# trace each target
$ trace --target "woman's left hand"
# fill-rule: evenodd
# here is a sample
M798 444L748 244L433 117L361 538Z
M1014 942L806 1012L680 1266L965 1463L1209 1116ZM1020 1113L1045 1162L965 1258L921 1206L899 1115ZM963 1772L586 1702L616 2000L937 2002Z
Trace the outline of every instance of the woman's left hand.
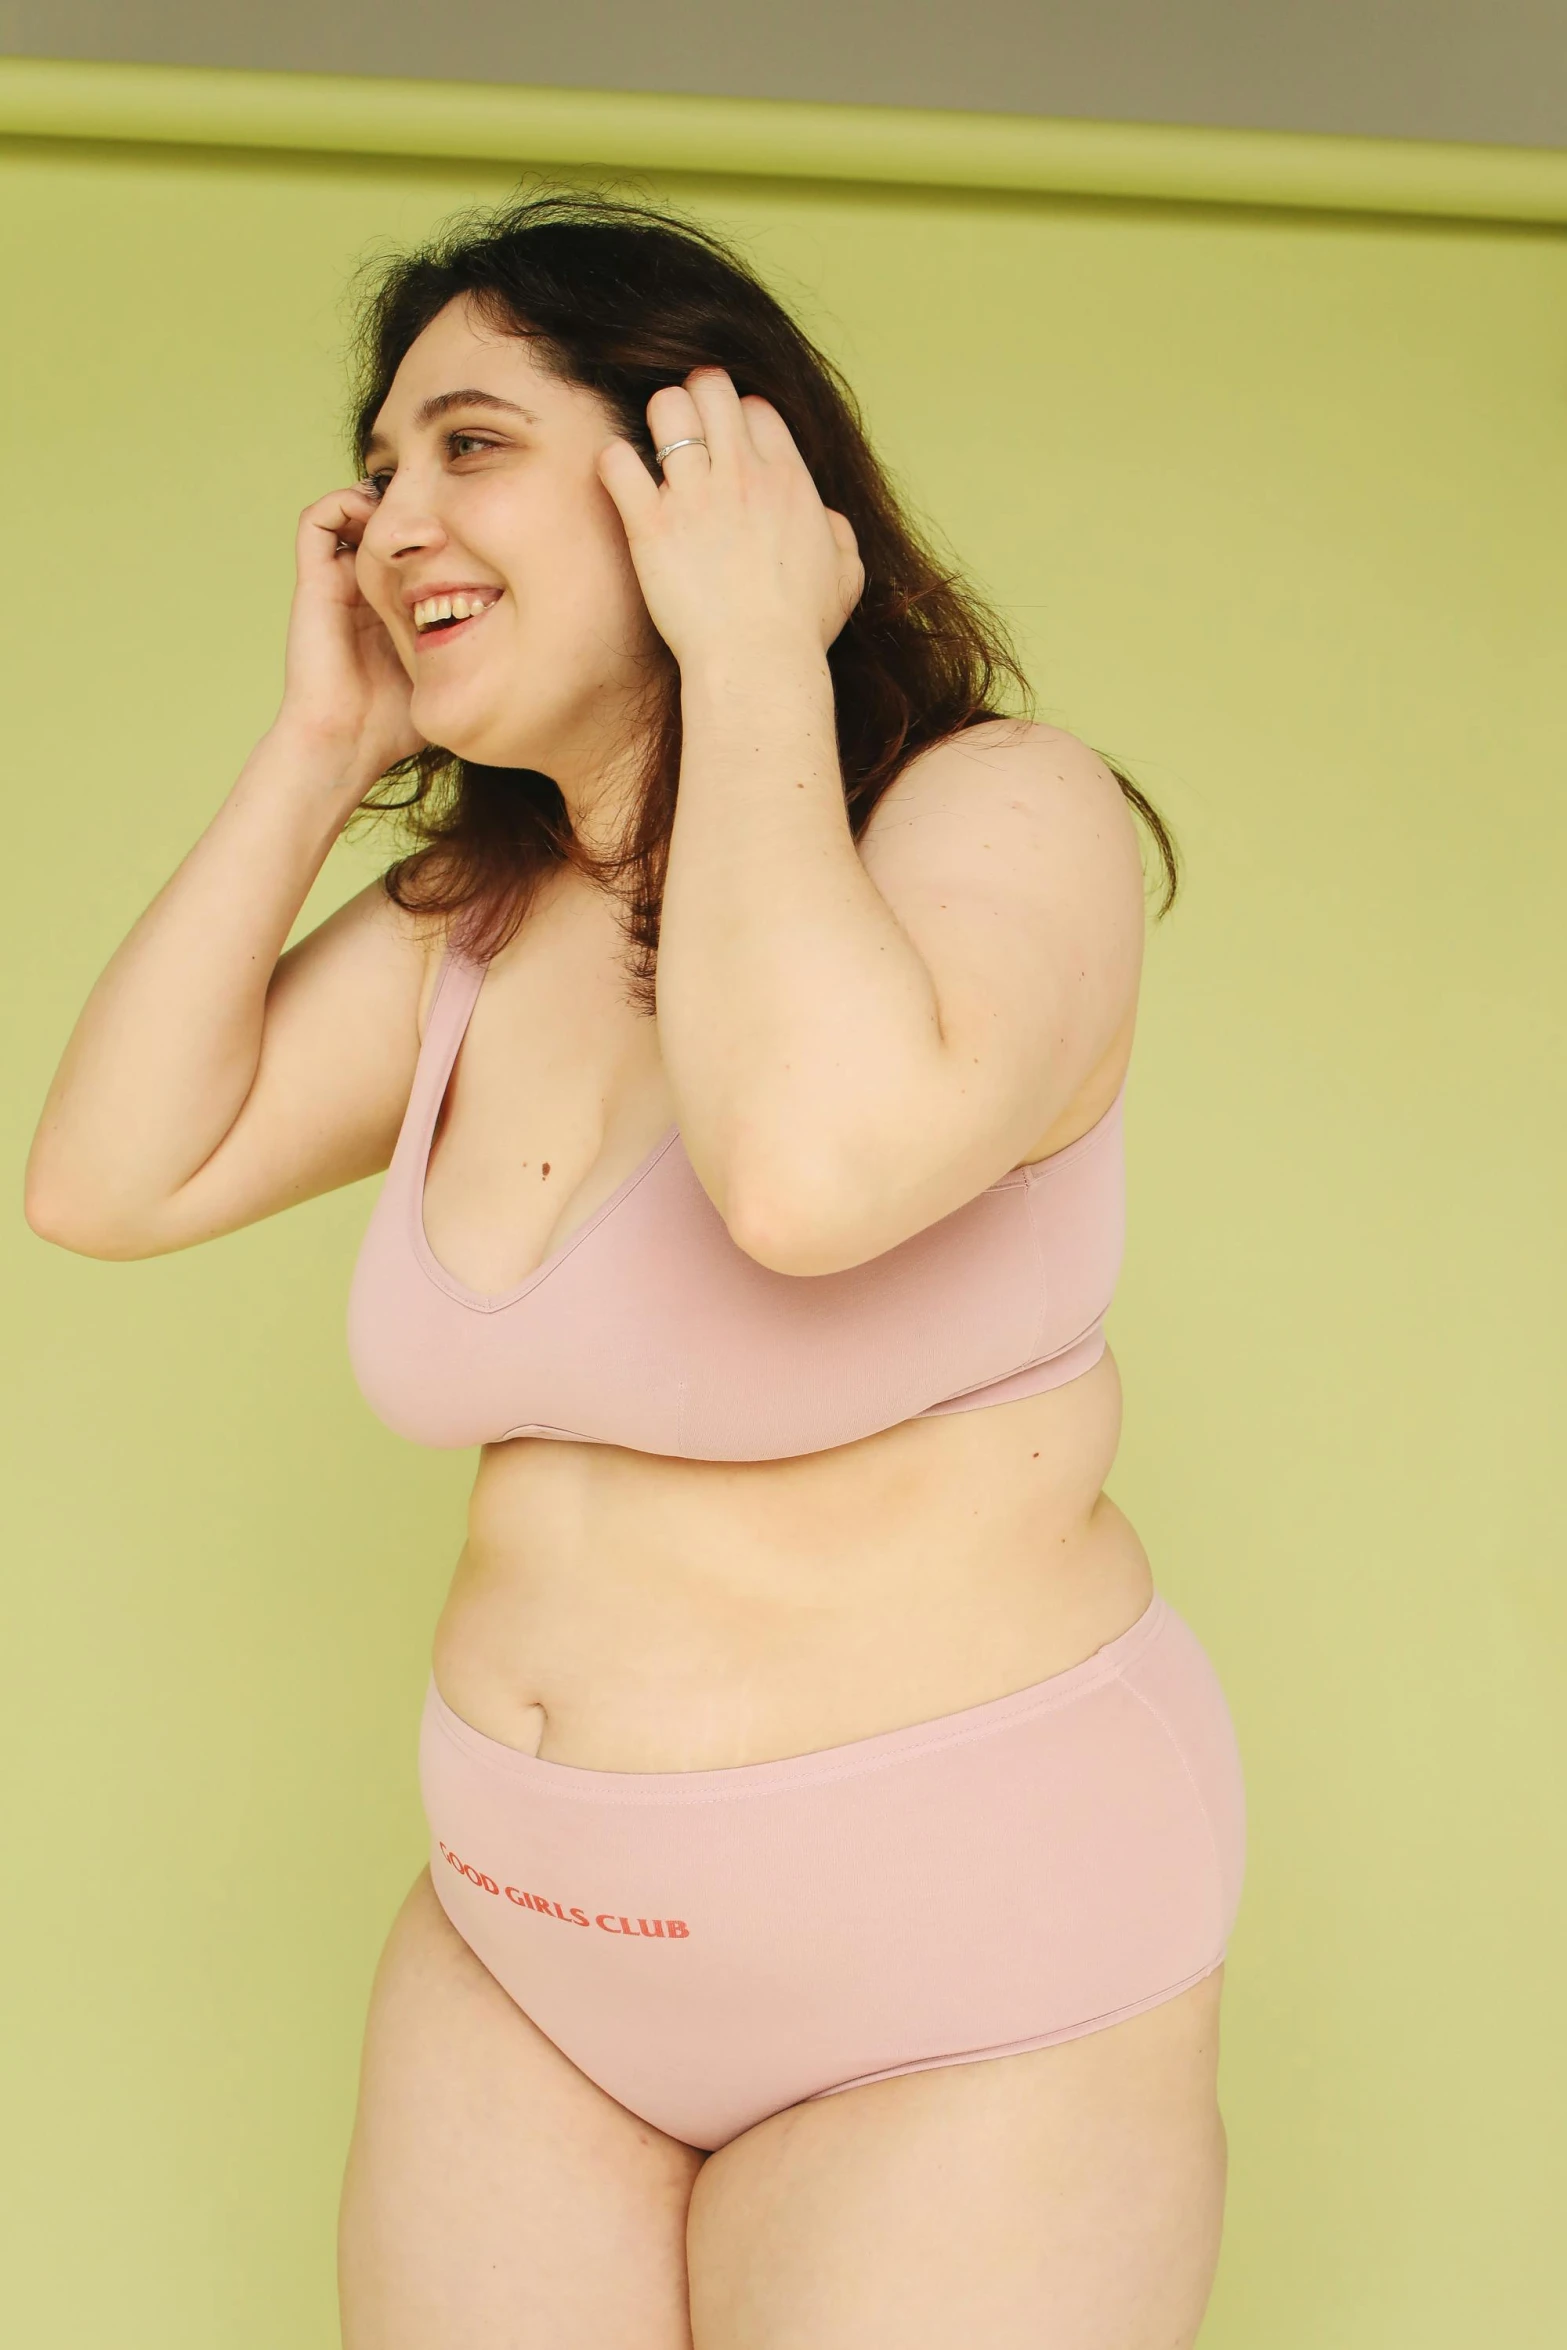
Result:
M650 616L683 668L737 648L747 655L799 646L817 656L835 639L862 592L864 577L852 529L845 517L825 507L783 419L769 402L757 396L739 397L726 370L705 366L653 395L647 413L656 449L678 440L705 443L673 449L658 483L628 440L616 438L599 453L599 477L618 508Z

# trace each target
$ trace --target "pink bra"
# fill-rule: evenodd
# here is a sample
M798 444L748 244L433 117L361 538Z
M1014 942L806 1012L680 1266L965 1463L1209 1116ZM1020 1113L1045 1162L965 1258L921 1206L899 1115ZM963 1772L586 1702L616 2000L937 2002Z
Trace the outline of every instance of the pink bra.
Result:
M527 1279L502 1294L480 1295L453 1278L433 1256L422 1223L425 1173L439 1109L484 976L484 966L449 952L439 976L404 1123L354 1271L348 1338L355 1375L371 1407L393 1430L427 1446L465 1447L525 1436L605 1443L649 1453L715 1461L760 1461L827 1450L907 1420L1005 1402L1071 1381L1098 1361L1124 1243L1123 1087L1099 1123L1065 1149L1008 1174L941 1220L865 1263L828 1275L792 1276L764 1267L735 1245L672 1128L619 1186Z

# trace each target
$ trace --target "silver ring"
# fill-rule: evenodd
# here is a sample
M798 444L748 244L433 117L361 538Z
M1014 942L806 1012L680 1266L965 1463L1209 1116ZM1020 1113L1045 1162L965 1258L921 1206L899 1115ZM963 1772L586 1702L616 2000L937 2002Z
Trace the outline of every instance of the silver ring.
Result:
M677 449L686 446L697 446L708 447L704 437L698 436L690 436L674 440L655 451L655 463L661 467L668 455Z

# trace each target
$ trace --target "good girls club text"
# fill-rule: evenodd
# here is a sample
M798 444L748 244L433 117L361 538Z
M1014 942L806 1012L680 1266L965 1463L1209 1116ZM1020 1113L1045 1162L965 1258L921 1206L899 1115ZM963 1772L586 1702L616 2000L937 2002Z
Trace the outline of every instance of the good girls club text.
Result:
M687 1922L677 1919L630 1919L614 1913L601 1913L591 1916L579 1906L564 1907L544 1896L508 1884L503 1887L492 1877L457 1855L441 1841L438 1847L445 1861L478 1888L535 1912L586 1928L592 1928L619 1935L640 1935L648 1938L687 1939L690 1931Z

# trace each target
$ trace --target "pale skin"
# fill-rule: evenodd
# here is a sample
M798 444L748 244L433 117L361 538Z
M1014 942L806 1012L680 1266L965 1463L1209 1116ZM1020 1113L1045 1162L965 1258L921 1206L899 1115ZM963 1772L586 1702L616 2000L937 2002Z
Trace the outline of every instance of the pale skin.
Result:
M895 782L857 845L845 818L825 652L862 585L852 531L824 508L777 412L705 368L650 402L655 441L700 435L656 483L596 399L456 303L411 346L377 421L371 488L334 491L303 514L281 710L206 832L110 961L82 1013L45 1106L29 1169L28 1217L44 1237L100 1257L144 1257L213 1237L387 1166L408 1095L442 941L368 889L285 954L282 946L334 838L378 773L424 740L556 778L579 836L606 843L623 811L647 658L661 636L680 664L685 743L653 1021L627 1005L614 909L573 875L555 882L487 974L432 1155L424 1219L437 1258L476 1288L518 1282L611 1192L671 1122L737 1244L782 1273L827 1272L865 1261L1090 1128L1114 1097L1131 1053L1145 914L1136 838L1116 783L1086 747L1050 728L996 724L922 754ZM882 2081L773 2116L707 2157L629 2114L533 2027L454 1932L422 1871L393 1925L373 1991L339 2239L345 2350L607 2350L948 2350L1181 2350L1195 2340L1217 2259L1226 2159L1215 2086L1221 1972L1138 2017L1057 2047ZM760 1762L946 1714L1063 1671L1133 1623L1153 1592L1147 1553L1104 1489L1120 1431L1120 1380L1111 1354L1064 1388L777 1463L711 1464L530 1439L486 1449L433 1663L447 1703L491 1738L586 1769L672 1771ZM476 614L449 636L421 637L413 608L439 589L469 592Z

